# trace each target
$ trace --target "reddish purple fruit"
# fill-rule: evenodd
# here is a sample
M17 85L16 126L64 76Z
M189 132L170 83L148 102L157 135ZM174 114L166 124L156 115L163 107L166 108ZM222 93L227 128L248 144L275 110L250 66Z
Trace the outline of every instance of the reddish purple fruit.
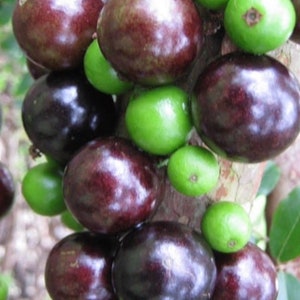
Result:
M48 256L45 269L45 282L47 290L52 299L59 300L90 299L105 300L115 300L117 299L113 291L111 280L111 268L114 257L119 244L117 240L112 237L97 235L87 232L79 232L67 236L60 241L53 247Z
M165 299L188 300L199 300L210 299L211 294L214 287L216 276L216 268L211 250L201 235L188 226L173 222L162 221L147 223L128 234L123 240L114 262L112 274L113 278L113 285L118 298L123 300L144 299Z
M199 77L195 89L195 95L192 99L191 108L194 125L203 141L214 151L219 155L231 160L246 162L258 162L270 159L284 151L296 138L300 129L300 86L296 77L280 62L268 56L256 56L238 52L235 52L222 56L209 64Z
M125 231L138 224L147 220L152 216L162 199L163 191L162 192L163 181L157 168L153 158L140 151L130 141L117 137L111 137L93 141L82 148L73 158L69 163L66 169L63 181L63 185L65 200L67 206L78 221L86 228L95 232L113 234Z
M230 254L217 253L215 256L217 268L217 279L214 292L211 300L247 300L251 299L268 300L275 300L277 296L277 274L276 269L272 261L268 255L258 247L252 243L248 243L243 249L237 252Z
M32 60L44 67L50 70L60 70L79 66L82 62L85 51L88 46L91 42L97 26L97 20L100 12L104 4L102 0L74 0L70 1L52 0L18 0L16 3L12 18L13 29L16 40L27 56Z
M7 167L2 163L0 163L0 218L4 217L9 211L13 205L15 193L15 186L12 174L11 173Z
M182 76L188 71L192 63L195 59L199 50L202 45L203 33L203 29L202 20L193 1L189 0L127 0L123 1L115 0L110 0L104 6L101 12L97 29L99 44L105 57L109 60L113 67L123 76L131 81L149 85L154 85L170 83Z

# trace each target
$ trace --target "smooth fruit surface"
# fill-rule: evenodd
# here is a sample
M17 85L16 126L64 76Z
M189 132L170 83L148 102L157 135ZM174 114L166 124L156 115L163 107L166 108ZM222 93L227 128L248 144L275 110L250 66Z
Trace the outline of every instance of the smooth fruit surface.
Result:
M214 155L208 150L202 147L189 145L181 147L170 156L167 167L167 171L168 177L171 183L175 188L177 190L183 194L196 197L208 192L217 184L219 176L219 165Z
M129 141L122 138L114 137L109 137L92 141L82 148L73 158L68 165L65 172L63 183L65 201L69 209L74 216L83 226L92 231L102 233L119 233L147 220L152 216L162 199L162 185L163 181L156 167L154 159L139 150Z
M129 80L140 84L155 85L170 83L182 76L188 71L198 52L202 45L203 34L202 21L192 0L127 0L123 1L115 0L111 0L106 3L101 12L98 23L97 32L98 41L104 55L112 65L116 71Z
M122 94L128 91L132 88L132 83L127 81L121 80L117 73L103 55L96 38L89 46L85 54L84 59L84 68L85 74L87 78L92 85L99 90L104 93L117 95Z
M14 179L12 174L6 165L2 163L0 163L0 218L4 217L10 210L14 202L15 192L15 186Z
M27 171L22 181L22 193L26 201L31 208L34 212L40 215L51 216L57 215L61 213L66 210L66 207L64 201L62 186L62 177L63 173L62 168L55 164L50 162L44 162L46 163L41 163L33 167Z
M251 226L250 219L244 208L237 203L226 201L221 201L215 203L208 207L203 216L201 223L201 231L209 244L216 251L227 253L235 252L240 250L249 242L251 234Z
M283 64L268 56L258 56L239 52L235 52L220 57L207 66L198 79L195 90L195 95L191 101L191 111L194 124L202 140L214 151L219 155L231 160L246 162L257 162L267 160L277 155L286 149L296 138L300 129L300 86L297 79Z
M43 153L49 156L62 164L66 164L78 149L91 140L97 137L109 135L114 131L116 120L116 111L112 96L101 93L91 86L83 74L77 71L63 71L61 72L53 72L43 76L34 82L26 94L22 106L22 119L24 128L33 145Z
M262 54L275 49L284 44L290 37L294 29L296 18L294 6L290 0L229 0L226 6L224 17L224 24L226 32L234 43L243 50L251 53Z
M47 290L52 299L61 300L88 299L115 300L117 299L113 293L111 281L111 267L114 255L118 246L118 241L112 237L98 235L88 232L81 232L69 235L64 238L54 246L48 255L45 270L45 282Z
M127 107L125 114L125 121L128 132L133 141L142 149L150 153L158 155L166 155L171 153L186 142L188 135L192 128L192 124L188 108L188 97L187 93L178 87L174 86L163 86L143 91L132 98Z
M96 30L97 20L100 12L104 4L102 0L75 0L71 1L51 0L27 0L23 1L16 1L16 5L12 17L13 32L16 39L21 48L29 58L38 64L50 70L58 70L74 68L80 66L86 49L92 40L92 36Z
M131 232L124 238L114 261L112 275L114 288L119 299L127 300L138 299L162 299L191 300L208 299L211 294L214 287L216 272L213 255L209 247L201 235L189 227L182 224L173 222L162 221L158 222L148 223Z
M228 254L218 253L215 256L217 268L217 279L214 292L211 298L213 300L247 300L251 299L268 300L276 300L278 290L277 281L277 274L276 269L268 254L252 243L248 243L243 249L235 253Z

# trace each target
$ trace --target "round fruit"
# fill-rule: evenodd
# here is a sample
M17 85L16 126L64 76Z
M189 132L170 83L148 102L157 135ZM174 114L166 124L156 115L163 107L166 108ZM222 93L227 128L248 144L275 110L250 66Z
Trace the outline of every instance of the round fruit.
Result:
M199 196L208 192L217 184L219 176L219 166L216 158L210 151L202 147L188 145L182 147L177 150L170 156L167 167L167 171L168 177L171 183L176 190L185 195L194 197Z
M215 203L208 207L203 216L201 223L201 231L207 241L212 248L217 251L227 253L235 252L241 249L249 242L251 235L251 225L249 216L243 208L238 203L226 201L221 201L216 203Z
M93 88L86 79L80 72L72 71L66 71L62 72L52 72L47 75L43 76L34 82L26 94L22 107L22 117L24 128L33 145L43 153L49 156L62 164L66 164L74 154L87 142L97 137L109 135L114 131L116 120L116 110L115 105L111 96L102 93Z
M142 149L150 153L158 155L166 155L171 153L185 143L192 128L192 124L188 108L188 97L187 93L178 87L174 86L163 86L144 91L138 94L133 96L127 107L125 114L125 121L128 132L133 141Z
M133 87L132 83L127 81L121 80L117 73L103 55L97 40L94 40L89 46L85 54L84 59L84 68L85 74L90 83L97 89L104 93L117 95L122 94L128 91Z
M156 210L162 199L163 192L162 187L163 180L156 166L154 159L139 150L129 141L122 138L114 137L110 137L92 141L82 148L73 158L69 163L66 169L63 182L64 195L66 203L70 211L79 222L86 228L95 232L111 234L122 232L149 219Z
M229 0L226 6L224 17L224 24L226 32L234 43L243 50L251 53L262 54L275 49L284 44L289 38L294 30L296 19L295 10L291 0Z
M53 163L49 162L45 162L37 165L28 170L24 177L22 181L22 193L26 201L31 208L34 212L40 215L51 216L57 215L61 213L67 209L64 202L62 186L62 178L63 172L61 168L57 165Z
M103 0L82 0L70 1L48 0L26 0L24 1L16 1L16 5L12 17L12 22L14 35L18 43L25 53L28 58L45 68L51 70L73 69L81 65L85 51L88 46L92 41L92 37L96 30L98 17L101 10L104 4Z
M216 269L213 254L211 250L201 235L188 226L174 222L161 221L147 223L125 236L118 251L113 264L112 275L113 285L118 298L123 300L142 299L165 299L190 300L209 299L214 287L216 275Z
M220 57L207 66L198 79L195 89L195 95L191 101L191 111L194 124L202 140L217 154L231 160L246 162L258 162L270 159L285 150L296 138L300 129L300 86L296 77L282 64L273 58L264 55L259 56L238 52L234 52Z
M0 163L0 218L4 217L9 211L11 208L13 204L15 195L15 185L13 177L10 171L7 166L2 163Z
M196 3L198 3L204 7L211 10L220 10L225 8L229 0L195 0Z
M276 269L268 254L252 243L248 243L243 249L237 252L229 254L219 253L215 253L215 256L217 268L217 279L214 292L211 298L213 300L247 300L251 299L268 300L272 300L277 299L278 286L277 283L277 274Z
M48 256L45 269L45 282L47 290L52 299L61 300L87 299L116 300L112 287L111 278L111 267L113 259L119 244L115 238L102 235L98 235L88 232L79 232L67 236L60 241L53 247Z
M157 85L170 83L186 74L194 61L202 45L203 33L202 20L193 1L189 0L164 0L162 5L162 0L125 0L121 1L117 0L111 0L106 3L101 12L97 29L97 35L99 43L104 55L112 65L114 69L128 80L142 84L153 85Z

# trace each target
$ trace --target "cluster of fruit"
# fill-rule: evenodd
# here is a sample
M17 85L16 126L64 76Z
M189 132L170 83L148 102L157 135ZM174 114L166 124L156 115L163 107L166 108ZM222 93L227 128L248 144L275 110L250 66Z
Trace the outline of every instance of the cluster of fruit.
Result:
M290 0L265 1L143 0L78 0L74 1L42 0L18 0L12 18L15 37L27 58L29 70L35 80L25 97L22 108L23 127L32 143L32 155L44 154L48 161L35 166L26 173L22 183L22 191L25 199L35 212L50 216L60 214L65 224L79 231L64 238L50 251L45 271L46 288L54 300L67 299L256 299L275 300L277 292L275 266L267 254L250 242L251 228L249 217L239 204L223 201L211 205L204 213L200 228L194 229L180 223L167 221L150 222L158 207L169 196L163 191L167 179L177 191L187 196L199 197L213 189L220 177L217 155L233 161L248 163L265 161L279 154L294 141L300 131L300 84L293 74L281 63L265 54L286 42L293 33L297 19L295 7ZM224 55L212 56L199 67L199 57L207 51L208 24L217 17L221 25L213 35L220 41L227 34L240 50ZM204 144L196 145L190 142L194 127Z

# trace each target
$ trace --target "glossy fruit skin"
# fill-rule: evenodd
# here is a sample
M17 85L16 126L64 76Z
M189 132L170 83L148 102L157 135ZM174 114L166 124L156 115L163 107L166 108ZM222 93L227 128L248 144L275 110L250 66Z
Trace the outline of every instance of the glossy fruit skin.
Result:
M225 201L220 201L215 203L214 203L206 209L201 221L201 231L206 240L211 247L213 249L220 252L227 253L237 252L243 248L249 241L252 233L250 219L247 213L241 205L235 202Z
M117 73L103 55L103 54L98 44L97 38L88 47L84 57L84 71L87 78L92 85L101 92L113 95L118 95L123 94L127 92L133 88L133 84L127 81L121 80Z
M63 183L64 195L66 204L70 211L81 224L88 229L95 232L109 234L116 234L127 230L134 226L147 220L151 217L160 203L163 195L162 184L162 176L156 167L155 160L146 154L140 151L129 141L122 138L114 137L110 137L92 141L82 148L69 163L65 171Z
M43 153L62 164L66 164L77 151L87 142L97 137L110 135L114 131L116 120L116 109L112 97L99 92L90 85L83 74L79 72L69 71L62 72L52 72L42 77L35 81L26 94L22 107L22 119L24 128L33 145Z
M113 0L109 0L104 6L101 12L97 27L98 41L104 55L112 65L116 71L129 80L135 82L148 85L156 85L169 83L183 76L189 69L192 63L195 59L202 45L203 33L202 19L200 17L194 3L190 0L164 0L163 2L159 0L127 0L123 1Z
M213 153L206 148L190 145L186 145L175 151L169 158L167 166L167 171L168 177L173 187L182 194L193 197L199 196L209 192L216 186L219 176L219 167L218 162Z
M47 216L54 216L59 214L66 210L63 196L62 183L63 169L58 165L54 163L50 162L44 162L46 163L41 163L34 166L27 171L22 181L22 193L25 201L36 214Z
M219 155L231 160L246 162L257 162L267 160L277 155L286 149L296 138L300 129L300 86L295 76L283 65L273 58L266 56L257 56L238 52L234 52L221 57L212 62L199 77L195 90L195 95L192 99L191 107L193 122L202 140L214 151Z
M10 210L14 202L15 192L15 185L13 176L10 171L6 165L0 162L0 219L6 215Z
M189 134L192 129L192 124L189 110L188 99L188 94L179 87L171 85L166 85L143 91L132 96L125 113L125 120L126 128L132 140L143 150L152 154L159 155L168 155L186 143Z
M291 40L299 44L300 42L300 1L298 0L292 0L292 2L294 6L296 14L296 24L292 34L290 38L291 38Z
M16 1L16 5L12 17L13 32L16 39L21 48L30 59L44 67L50 70L58 70L75 68L81 65L85 51L92 40L92 37L96 30L98 16L104 4L102 0L77 0L71 1L49 0L27 0L25 1Z
M114 256L119 244L115 238L106 236L98 235L85 231L68 235L60 241L53 247L48 256L45 269L45 281L47 290L52 298L56 300L91 299L112 300L117 300L112 288L111 279L111 267Z
M140 299L154 299L191 300L208 299L214 287L216 273L216 269L212 252L200 234L191 228L179 223L164 221L160 221L145 224L130 233L124 238L114 261L112 275L114 288L119 299L127 300Z
M229 0L226 6L224 16L224 24L225 30L235 45L242 49L244 51L256 54L264 54L277 48L285 43L290 37L294 29L296 18L295 10L290 0Z
M277 274L276 269L272 261L268 255L254 244L248 243L245 248L235 253L227 254L223 254L217 253L215 256L217 268L217 279L214 292L211 299L214 300L247 300L251 299L270 300L275 300L277 295Z

